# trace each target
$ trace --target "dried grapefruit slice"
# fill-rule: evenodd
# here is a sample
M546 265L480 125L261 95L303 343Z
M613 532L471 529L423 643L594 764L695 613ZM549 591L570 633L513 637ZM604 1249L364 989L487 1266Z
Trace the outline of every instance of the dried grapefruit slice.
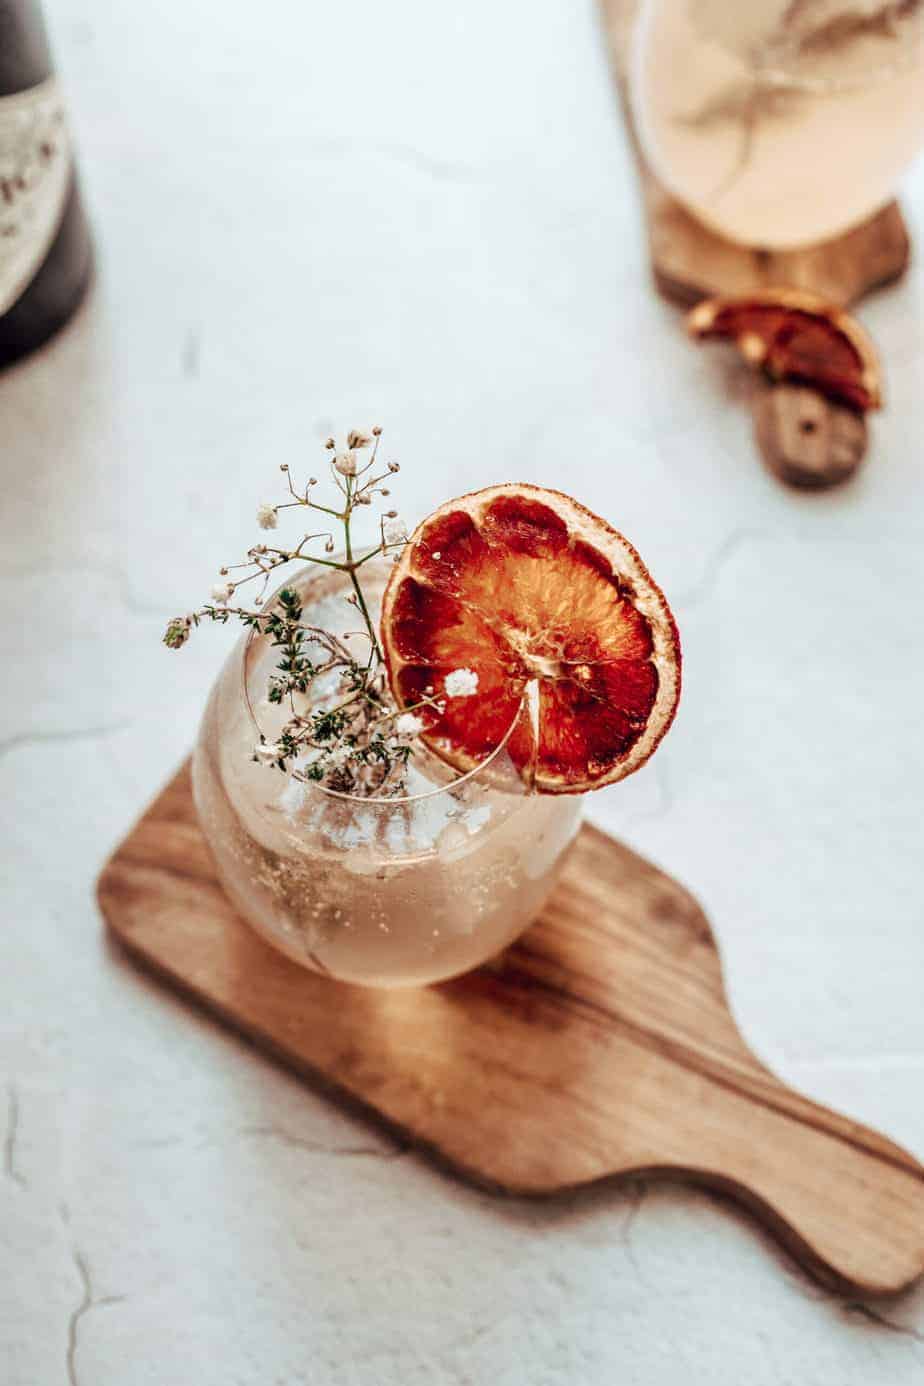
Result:
M733 339L749 364L762 367L774 380L791 380L810 385L823 394L861 411L877 408L882 404L880 372L875 349L867 334L851 316L814 295L801 290L773 289L739 298L715 298L701 302L687 316L687 327L696 339L715 338Z
M507 746L522 776L542 793L579 793L630 775L648 759L672 722L680 693L680 646L675 622L665 599L632 546L606 523L564 494L525 484L506 484L472 493L444 505L417 528L391 574L382 605L381 636L392 690L401 707L416 703L429 687L441 698L448 673L462 668L476 672L479 684L473 696L445 698L445 712L426 716L423 737L430 748L461 771L473 768L500 744L527 699L534 715L521 717Z

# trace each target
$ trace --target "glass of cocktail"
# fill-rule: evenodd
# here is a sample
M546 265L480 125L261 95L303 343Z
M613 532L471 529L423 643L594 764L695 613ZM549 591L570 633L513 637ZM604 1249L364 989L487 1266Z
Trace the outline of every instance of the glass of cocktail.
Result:
M449 503L423 522L410 539L394 512L381 517L378 542L355 551L351 526L358 507L373 503L392 474L377 463L378 437L352 433L347 448L333 453L332 475L340 491L335 507L318 503L313 480L281 506L260 507L261 524L275 530L280 511L298 505L345 527L342 552L327 531L304 537L294 549L257 544L239 569L223 570L211 604L169 625L165 641L179 648L201 620L240 620L246 628L211 692L194 755L194 789L199 817L226 889L241 913L265 939L299 963L338 980L373 986L405 986L438 981L478 966L508 946L540 912L578 829L584 793L628 775L649 757L672 720L679 693L679 644L668 606L630 544L566 496L521 484L493 487ZM241 606L241 587L255 580L265 588L278 567L308 559L273 595Z
M262 935L299 962L340 979L360 983L403 985L436 981L474 967L500 952L538 913L554 883L563 856L579 825L581 797L530 794L507 750L517 722L478 766L461 776L422 746L410 760L399 794L342 792L296 774L271 776L251 755L259 734L278 739L287 710L259 701L278 654L265 634L243 635L211 693L194 756L194 789L198 813L229 895ZM303 619L341 638L350 630L347 576L304 569L288 583L301 599ZM381 568L370 572L363 588L374 619L383 588ZM334 677L315 692L318 706L333 692ZM324 652L307 642L305 655L321 661Z

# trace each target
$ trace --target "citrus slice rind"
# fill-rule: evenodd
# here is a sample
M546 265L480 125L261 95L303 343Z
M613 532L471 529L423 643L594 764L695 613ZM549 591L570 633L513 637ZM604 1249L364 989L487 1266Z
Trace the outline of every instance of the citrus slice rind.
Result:
M882 407L881 375L874 344L859 323L847 313L808 291L792 289L769 289L737 298L713 298L699 303L687 316L687 329L696 339L719 338L733 340L749 364L762 367L772 378L807 384L826 396L862 412Z
M472 770L494 750L517 721L506 746L523 780L542 793L580 793L622 779L646 762L671 724L680 693L680 648L676 625L666 601L632 546L615 530L566 495L526 484L507 484L469 494L444 505L418 527L393 569L383 600L381 622L382 644L393 694L400 707L412 706L428 695L438 699L444 711L425 710L423 738L429 748L460 771ZM460 668L477 674L477 690L469 696L446 697L445 679Z

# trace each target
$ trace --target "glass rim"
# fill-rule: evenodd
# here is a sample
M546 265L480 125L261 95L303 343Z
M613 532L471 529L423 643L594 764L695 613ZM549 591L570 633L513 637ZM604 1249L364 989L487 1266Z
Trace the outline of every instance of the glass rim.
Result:
M407 806L432 799L439 795L450 793L470 783L491 766L506 748L527 706L528 694L524 692L511 721L502 738L486 757L472 768L455 776L449 783L414 794L395 795L381 794L359 795L331 789L294 770L288 771L288 778L313 789L334 801L365 806ZM247 684L247 657L254 640L263 633L256 627L251 627L245 634L241 647L241 693L253 727L262 739L263 733L256 718ZM269 608L282 590L291 585L311 568L307 565L281 583L265 600L264 605ZM450 765L423 743L429 754L444 765ZM528 783L518 776L524 795L528 795L530 791ZM324 571L311 575L311 580L324 578Z

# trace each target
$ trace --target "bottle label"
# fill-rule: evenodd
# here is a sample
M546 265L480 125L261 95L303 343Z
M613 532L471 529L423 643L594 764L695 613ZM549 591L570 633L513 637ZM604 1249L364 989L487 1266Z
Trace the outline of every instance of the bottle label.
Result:
M60 89L54 77L22 92L0 98L0 315L6 313L32 281L49 251L61 221L69 187L72 153Z

